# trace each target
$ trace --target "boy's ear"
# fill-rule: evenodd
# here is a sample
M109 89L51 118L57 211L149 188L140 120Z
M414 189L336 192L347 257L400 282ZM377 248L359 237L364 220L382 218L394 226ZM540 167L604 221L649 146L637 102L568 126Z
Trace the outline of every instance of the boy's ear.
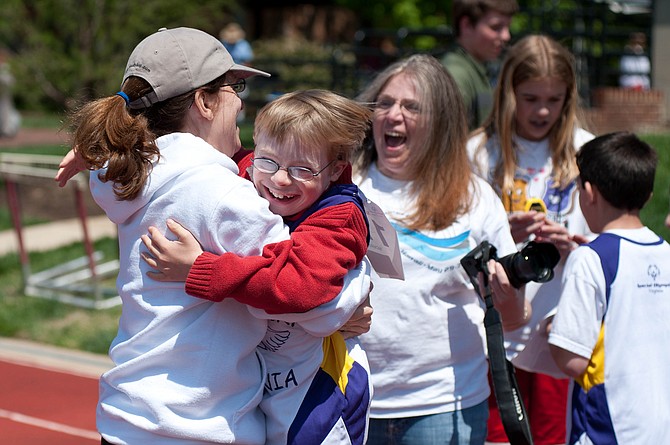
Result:
M648 205L651 201L653 197L653 190L649 195L649 196L646 201L645 200L644 206Z
M464 30L468 30L474 27L474 23L472 22L471 18L466 15L463 15L459 20L459 28L461 31L461 35L463 31Z
M338 181L349 164L347 161L341 160L337 160L333 165L332 173L330 177L330 182L336 182Z
M585 195L587 202L592 205L599 199L600 195L598 189L589 182L583 182L583 188L581 192Z

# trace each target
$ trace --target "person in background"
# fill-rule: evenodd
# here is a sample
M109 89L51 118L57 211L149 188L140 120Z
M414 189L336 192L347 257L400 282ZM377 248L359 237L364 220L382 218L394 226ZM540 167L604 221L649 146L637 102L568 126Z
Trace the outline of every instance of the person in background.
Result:
M487 400L490 393L483 320L484 307L459 260L485 240L496 246L501 256L515 251L506 214L498 197L485 181L472 174L466 152L467 128L465 110L457 84L437 59L429 55L414 55L391 65L378 74L357 99L375 106L369 144L357 153L354 162L354 179L368 199L378 204L395 229L398 237L405 281L380 277L373 271L375 298L375 320L369 332L360 337L370 363L374 391L368 440L369 445L408 444L484 444L488 414ZM522 295L511 286L501 265L492 261L488 263L495 301L506 329L513 329L525 323L528 307Z
M243 28L237 22L230 22L220 31L219 36L221 41L226 49L231 55L236 64L249 65L254 57L252 46L246 38L246 34ZM249 97L249 87L239 94L243 100ZM245 111L243 108L238 115L238 122L243 122L245 118Z
M15 106L12 91L16 80L10 69L9 58L9 51L5 49L0 49L0 137L14 137L19 131L21 123L21 116Z
M123 304L118 333L109 350L115 366L101 377L97 421L103 444L153 443L170 444L217 443L265 444L266 438L265 418L260 408L265 379L263 362L256 349L267 332L267 320L252 315L249 308L231 298L220 304L187 296L182 285L146 279L148 268L141 259L141 238L152 225L164 231L167 218L174 218L183 223L210 252L260 255L265 244L288 240L288 231L280 217L268 211L268 202L260 197L251 183L238 176L238 168L231 158L241 147L236 118L243 104L237 93L243 91L246 77L268 74L234 62L219 40L207 33L191 28L162 29L140 41L129 57L119 93L87 103L72 116L73 148L65 157L56 178L61 186L84 167L95 171L90 176L92 195L119 228L120 269L117 285ZM327 302L321 294L308 292L320 285L317 279L307 275L302 282L306 290L287 302L286 312L309 310Z
M443 57L442 62L456 82L463 97L467 113L468 129L478 128L489 114L492 107L493 80L487 69L487 63L497 61L511 38L510 26L513 15L518 11L517 0L453 0L452 7L453 30L456 39L454 47Z
M531 240L553 243L559 250L563 260L555 269L555 277L547 283L528 282L525 286L525 295L533 307L531 322L519 329L504 333L509 358L516 368L516 376L527 411L534 443L538 445L561 444L565 442L565 414L569 382L552 361L546 341L546 325L558 302L564 260L577 245L587 241L590 232L578 204L576 152L583 143L593 138L592 134L581 128L578 120L579 106L573 58L569 51L548 36L532 35L523 38L510 48L502 66L500 78L494 94L494 107L483 126L475 131L468 142L468 151L475 171L493 185L507 210L513 238L519 245ZM490 411L488 443L508 443L493 396L489 404Z
M253 50L248 40L246 40L246 34L242 27L237 22L231 22L222 29L220 33L220 38L224 46L232 56L235 62L243 65L247 65L253 60L254 56Z
M651 198L658 159L653 148L632 133L618 132L600 136L585 144L577 154L579 171L580 205L592 231L600 235L588 244L577 248L568 258L563 279L563 289L549 335L551 350L558 366L574 380L571 404L569 444L659 444L668 442L668 425L670 421L670 363L667 352L668 321L670 310L670 245L640 221L640 211Z
M650 78L651 66L650 60L646 53L646 35L642 32L634 32L630 34L628 43L624 46L624 54L620 60L620 72L619 83L622 88L637 90L649 90L651 86Z

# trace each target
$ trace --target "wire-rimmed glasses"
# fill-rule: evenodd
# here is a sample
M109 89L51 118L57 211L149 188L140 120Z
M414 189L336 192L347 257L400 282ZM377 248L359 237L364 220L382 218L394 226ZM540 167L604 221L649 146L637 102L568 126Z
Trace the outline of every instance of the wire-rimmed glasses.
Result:
M268 174L275 174L278 170L283 169L294 179L301 182L307 182L312 180L321 173L333 163L335 159L330 162L316 173L310 168L298 166L282 167L275 161L268 158L259 157L252 159L252 166L260 171L260 172Z
M374 104L375 111L379 114L386 114L398 103L401 111L401 113L407 118L415 118L423 111L419 103L413 100L398 100L389 96L380 96Z

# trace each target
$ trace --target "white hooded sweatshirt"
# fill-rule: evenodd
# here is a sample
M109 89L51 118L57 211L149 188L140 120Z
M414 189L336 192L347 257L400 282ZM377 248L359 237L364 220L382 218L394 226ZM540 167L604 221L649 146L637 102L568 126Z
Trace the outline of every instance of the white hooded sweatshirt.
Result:
M264 244L287 239L289 235L280 217L270 212L266 201L259 197L251 182L237 176L237 166L229 157L217 151L202 139L188 133L175 133L157 139L162 159L155 164L145 187L137 198L131 201L120 201L115 196L112 183L99 181L97 171L91 174L90 187L95 200L118 226L120 266L117 286L124 305L118 333L109 350L115 367L102 376L96 426L105 439L114 444L191 444L214 443L263 444L265 440L265 421L258 407L263 393L264 370L256 348L266 333L267 321L251 315L247 307L230 298L217 304L185 294L183 282L158 282L147 277L148 267L139 255L145 249L140 238L151 224L166 233L166 219L172 218L189 229L206 250L214 253L233 252L239 255L259 255Z

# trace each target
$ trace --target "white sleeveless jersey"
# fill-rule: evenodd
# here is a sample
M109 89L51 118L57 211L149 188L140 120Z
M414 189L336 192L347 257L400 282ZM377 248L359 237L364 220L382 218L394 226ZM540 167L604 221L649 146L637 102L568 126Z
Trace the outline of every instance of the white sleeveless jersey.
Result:
M578 249L569 257L565 273L564 288L550 335L550 343L584 357L591 358L587 370L574 387L572 399L572 425L569 444L667 444L670 437L670 361L668 342L670 331L670 245L647 228L631 230L621 230L604 233L591 243Z

